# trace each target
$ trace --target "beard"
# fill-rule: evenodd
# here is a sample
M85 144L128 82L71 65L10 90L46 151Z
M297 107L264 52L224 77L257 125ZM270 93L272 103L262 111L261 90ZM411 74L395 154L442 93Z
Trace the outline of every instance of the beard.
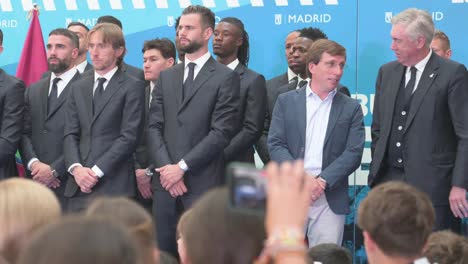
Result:
M195 52L199 50L203 45L201 42L191 41L190 44L189 44L185 46L179 44L179 50L183 52L183 53L187 53L190 54Z
M49 58L48 61L48 70L55 73L61 73L68 69L68 68L70 65L71 60L69 60L67 61L56 58ZM49 60L54 59L58 60L58 63L56 64L51 64Z

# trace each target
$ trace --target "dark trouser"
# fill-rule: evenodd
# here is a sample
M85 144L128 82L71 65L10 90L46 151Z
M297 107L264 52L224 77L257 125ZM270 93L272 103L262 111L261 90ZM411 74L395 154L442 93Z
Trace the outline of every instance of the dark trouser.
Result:
M181 197L173 198L169 192L161 190L155 190L153 197L153 217L155 222L156 234L156 240L160 249L171 254L176 257L178 257L176 237L176 230L178 221L183 212L190 208L197 197L189 194L185 194Z

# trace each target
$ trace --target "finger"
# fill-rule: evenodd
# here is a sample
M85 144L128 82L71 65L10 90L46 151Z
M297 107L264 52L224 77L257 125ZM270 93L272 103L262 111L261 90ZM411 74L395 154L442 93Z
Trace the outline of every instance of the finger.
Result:
M450 203L450 207L455 217L460 217L461 215L459 211L458 206L456 202L457 201L451 201Z
M290 184L290 183L289 179L291 178L292 170L292 166L291 162L283 162L280 167L280 171L278 179L278 183L281 184L287 183L288 187Z
M187 192L187 188L183 182L182 183L181 188L184 194L185 193Z

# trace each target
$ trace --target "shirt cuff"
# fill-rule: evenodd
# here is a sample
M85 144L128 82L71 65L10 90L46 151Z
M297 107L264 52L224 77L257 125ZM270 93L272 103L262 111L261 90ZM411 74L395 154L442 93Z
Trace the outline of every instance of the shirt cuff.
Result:
M98 176L96 177L100 178L104 176L104 174L100 168L96 165L95 165L90 169Z
M72 172L74 168L78 166L81 167L82 167L82 164L78 163L76 163L72 164L68 169L68 172L73 175Z
M32 165L35 161L39 161L39 159L35 158L34 158L30 159L30 160L27 164L27 169L30 171L32 171L31 167Z

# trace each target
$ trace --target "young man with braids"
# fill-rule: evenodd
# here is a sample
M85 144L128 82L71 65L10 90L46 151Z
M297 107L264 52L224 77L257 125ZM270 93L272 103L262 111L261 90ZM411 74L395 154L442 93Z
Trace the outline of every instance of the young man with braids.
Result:
M216 27L214 32L213 51L217 56L217 61L225 65L240 75L240 93L239 108L240 120L239 127L236 134L224 151L224 155L226 162L237 161L254 163L254 144L259 138L263 129L265 115L266 99L266 91L265 80L263 76L247 68L249 57L249 39L243 24L239 19L232 17L228 17L221 20Z

